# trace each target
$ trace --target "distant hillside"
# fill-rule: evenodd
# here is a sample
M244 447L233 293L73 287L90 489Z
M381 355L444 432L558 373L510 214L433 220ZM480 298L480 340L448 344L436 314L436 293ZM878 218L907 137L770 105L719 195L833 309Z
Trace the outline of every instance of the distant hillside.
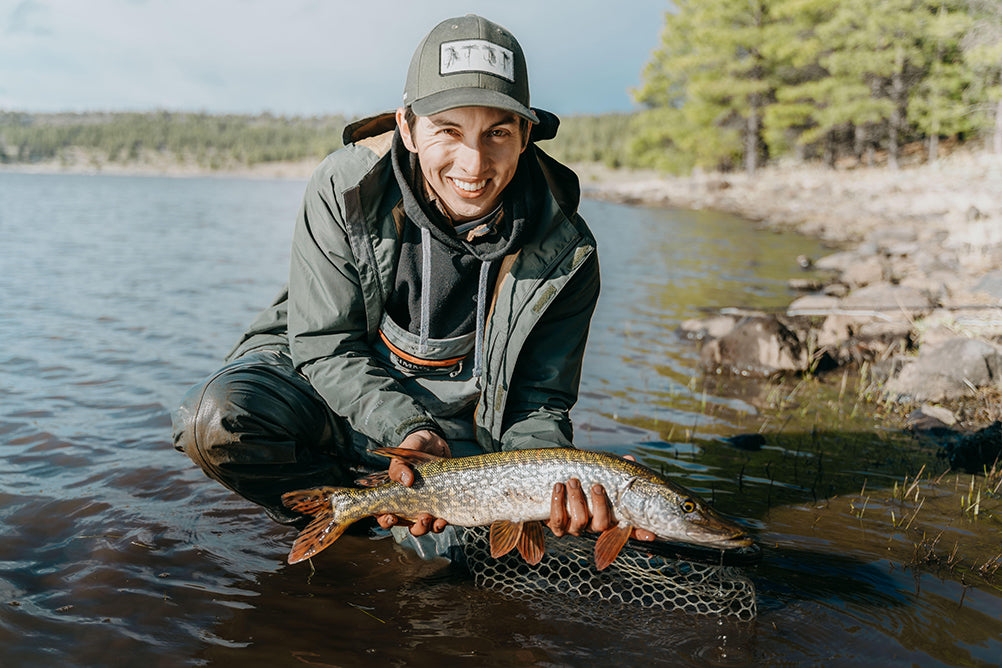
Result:
M0 164L29 164L47 162L77 163L82 155L94 163L140 164L151 162L174 162L193 163L203 168L220 169L279 161L293 161L311 157L321 157L341 146L341 132L346 122L341 116L294 118L270 116L213 115L201 113L179 113L162 111L146 113L73 113L41 114L0 112Z
M66 169L98 169L110 165L139 168L153 166L167 169L180 165L201 170L230 170L263 164L318 160L342 145L340 132L348 121L340 116L310 117L278 117L266 114L257 116L167 112L129 113L67 113L43 114L0 111L0 165L44 165ZM574 116L563 118L557 139L543 143L544 150L561 160L571 162L601 162L615 167L626 163L625 147L631 115L610 114L601 116Z

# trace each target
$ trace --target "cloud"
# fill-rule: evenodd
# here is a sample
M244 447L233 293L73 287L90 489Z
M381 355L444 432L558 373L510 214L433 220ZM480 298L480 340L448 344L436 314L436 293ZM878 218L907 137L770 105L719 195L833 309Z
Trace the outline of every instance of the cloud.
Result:
M165 3L136 0L22 0L3 12L4 0L0 0L0 16L7 15L10 38L0 39L0 108L33 110L142 109L156 108L307 115L330 113L361 115L399 105L407 65L415 45L441 18L477 11L514 31L527 53L534 104L562 113L624 110L631 106L627 90L639 82L639 74L658 37L665 0L632 0L628 6L594 0L509 0L503 4L473 0L383 0L376 8L372 3L323 0L174 0Z
M48 7L35 0L22 0L13 9L8 16L6 34L15 35L19 33L24 33L36 35L51 35L51 30L47 27Z

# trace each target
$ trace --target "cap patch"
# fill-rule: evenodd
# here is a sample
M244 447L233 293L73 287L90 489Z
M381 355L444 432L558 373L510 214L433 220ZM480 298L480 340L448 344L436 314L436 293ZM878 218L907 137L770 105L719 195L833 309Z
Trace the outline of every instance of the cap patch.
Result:
M475 71L495 75L511 82L515 82L514 69L514 56L512 51L486 40L478 39L469 39L441 43L440 51L440 75Z

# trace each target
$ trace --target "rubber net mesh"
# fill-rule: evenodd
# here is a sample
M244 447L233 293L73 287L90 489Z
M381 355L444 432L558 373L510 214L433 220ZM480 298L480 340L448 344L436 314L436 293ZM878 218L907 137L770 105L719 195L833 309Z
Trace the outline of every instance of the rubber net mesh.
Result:
M490 557L488 526L466 530L462 538L467 565L477 585L499 591L510 596L544 602L557 595L712 616L724 616L746 621L754 619L757 611L754 585L740 568L694 562L643 552L627 545L609 567L599 572L594 566L594 539L568 536L547 539L545 556L537 566L529 566L515 550L499 559Z

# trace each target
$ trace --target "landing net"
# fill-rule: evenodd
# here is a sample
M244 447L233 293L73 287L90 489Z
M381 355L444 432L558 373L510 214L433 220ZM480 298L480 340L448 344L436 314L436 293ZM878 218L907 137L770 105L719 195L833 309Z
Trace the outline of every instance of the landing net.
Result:
M476 584L518 598L545 602L555 594L571 597L719 617L724 616L746 621L754 619L757 613L754 585L741 568L727 565L703 563L652 553L634 546L634 540L625 546L612 564L600 572L594 566L594 539L570 536L547 538L545 555L537 566L529 566L515 550L497 559L490 556L489 527L477 527L464 532L461 539L467 564Z

